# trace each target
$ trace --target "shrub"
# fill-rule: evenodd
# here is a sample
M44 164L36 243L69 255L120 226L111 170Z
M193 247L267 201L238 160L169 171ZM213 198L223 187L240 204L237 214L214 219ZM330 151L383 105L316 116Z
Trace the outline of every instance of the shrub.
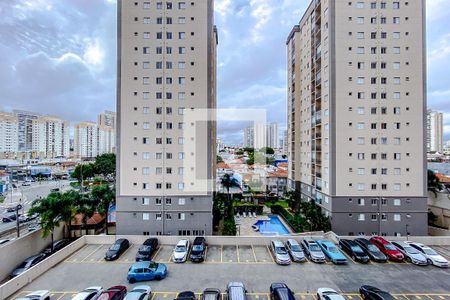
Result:
M235 236L236 234L236 227L234 219L234 217L225 219L222 234L222 235L227 236Z

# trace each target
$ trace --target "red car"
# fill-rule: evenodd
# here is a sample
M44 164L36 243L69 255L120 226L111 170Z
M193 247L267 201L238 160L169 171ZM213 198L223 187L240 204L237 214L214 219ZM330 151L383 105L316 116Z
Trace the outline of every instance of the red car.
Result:
M379 236L375 236L370 239L370 243L371 242L379 248L381 252L385 254L391 261L402 262L404 258L404 255L392 244L383 238Z
M97 300L123 300L125 297L127 293L127 288L124 286L113 286L106 290L101 293Z

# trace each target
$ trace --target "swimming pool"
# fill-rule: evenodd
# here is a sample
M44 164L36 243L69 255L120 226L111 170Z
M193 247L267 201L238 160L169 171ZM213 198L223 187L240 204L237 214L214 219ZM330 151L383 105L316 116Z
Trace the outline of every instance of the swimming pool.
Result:
M290 232L284 225L281 221L278 216L272 215L273 216L268 216L270 220L261 220L257 221L254 225L255 225L259 228L259 232L263 235L266 235L270 236L275 235L285 235L290 234Z

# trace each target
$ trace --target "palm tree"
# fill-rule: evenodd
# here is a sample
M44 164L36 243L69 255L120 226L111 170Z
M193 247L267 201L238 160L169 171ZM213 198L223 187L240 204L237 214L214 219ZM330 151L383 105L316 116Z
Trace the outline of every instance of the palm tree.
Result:
M108 233L108 213L110 205L114 203L115 199L115 189L111 188L108 184L103 184L105 185L96 186L92 189L91 194L91 196L97 204L97 210L104 218L105 216L105 231L107 235Z
M229 217L232 213L232 201L230 193L230 188L233 187L240 187L240 186L236 178L227 173L221 178L221 182L222 186L226 188L227 192L227 204L226 215Z
M76 212L82 216L81 220L82 224L80 227L80 237L82 234L82 229L85 228L86 234L88 234L87 223L88 219L89 219L93 216L96 211L98 206L98 202L93 198L88 195L84 194L77 198L75 204Z

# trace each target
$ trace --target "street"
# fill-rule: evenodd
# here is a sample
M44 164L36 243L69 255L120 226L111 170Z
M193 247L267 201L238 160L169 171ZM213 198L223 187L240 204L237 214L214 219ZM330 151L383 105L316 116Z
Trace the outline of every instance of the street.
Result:
M20 203L24 207L18 212L22 215L26 213L31 206L32 202L36 199L40 197L45 197L49 194L51 189L56 188L60 188L62 192L70 189L70 185L68 180L64 180L56 181L51 180L49 181L34 182L29 186L21 186L21 183L18 184L18 188L14 189L13 195L10 190L5 196L6 196L4 203L0 204L0 216L3 217L7 213L6 208L9 207L14 206ZM0 235L4 232L16 226L16 222L12 222L6 223L0 222Z

